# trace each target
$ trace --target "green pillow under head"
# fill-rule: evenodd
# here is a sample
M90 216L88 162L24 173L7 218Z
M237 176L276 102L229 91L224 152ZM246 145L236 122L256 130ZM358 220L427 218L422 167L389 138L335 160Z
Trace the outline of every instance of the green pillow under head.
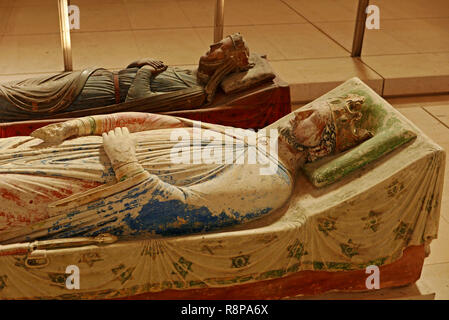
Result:
M352 78L336 88L311 103L323 100L336 99L352 94L356 94L365 97L365 101L362 108L363 115L359 126L372 132L374 136L366 141L344 153L339 154L331 157L326 157L317 161L306 164L303 168L305 174L314 186L321 187L328 185L346 176L350 173L376 160L415 138L416 134L395 109L358 78Z

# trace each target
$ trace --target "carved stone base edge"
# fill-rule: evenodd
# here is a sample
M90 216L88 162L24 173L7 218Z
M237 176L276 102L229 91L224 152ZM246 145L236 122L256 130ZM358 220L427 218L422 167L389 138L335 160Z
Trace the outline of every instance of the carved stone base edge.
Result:
M279 299L298 296L313 296L332 291L345 292L358 292L369 291L366 287L365 283L368 276L363 269L354 271L340 271L336 272L322 271L301 271L292 275L277 279L262 281L255 283L232 286L224 288L211 288L184 290L166 290L161 292L141 294L124 298L134 300L176 300L180 299L193 300L233 300L242 299L249 300L272 299ZM380 289L404 286L415 283L420 277L426 253L424 244L419 246L411 246L405 249L402 257L393 263L379 267L380 271Z

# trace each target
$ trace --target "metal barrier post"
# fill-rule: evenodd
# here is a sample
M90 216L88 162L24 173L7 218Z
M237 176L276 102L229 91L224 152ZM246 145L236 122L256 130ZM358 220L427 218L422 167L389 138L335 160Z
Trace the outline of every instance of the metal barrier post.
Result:
M352 49L351 56L354 57L360 57L362 49L364 36L365 26L366 21L367 17L366 9L369 4L369 0L359 0L355 28L354 32Z
M72 58L71 46L70 31L69 19L68 6L68 0L58 0L59 19L61 40L63 53L64 63L64 71L73 71Z
M214 25L214 42L218 42L223 39L224 18L224 0L216 0L215 14Z

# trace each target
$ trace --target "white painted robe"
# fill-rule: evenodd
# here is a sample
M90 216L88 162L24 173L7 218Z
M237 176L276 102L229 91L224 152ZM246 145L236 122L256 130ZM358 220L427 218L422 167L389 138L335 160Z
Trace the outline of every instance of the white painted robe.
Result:
M0 140L0 243L9 243L36 239L81 236L93 236L103 233L109 233L122 237L138 238L159 235L167 236L209 231L259 218L283 206L291 195L293 184L291 174L282 163L263 150L258 149L257 164L248 163L248 144L238 135L231 139L231 145L226 146L236 149L233 163L205 164L203 158L200 164L173 163L173 147L180 142L171 136L173 129L160 129L134 133L132 137L137 141L136 156L147 172L118 183L108 158L102 147L102 138L98 136L82 137L66 141L59 145L45 148L39 146L43 140L29 137L14 137ZM201 145L204 157L205 148L210 147L211 139L203 135L199 141L194 135L194 128L181 128L193 138L192 146ZM274 175L262 175L260 170L267 167L270 162L278 168ZM223 127L217 126L215 130L219 136L224 136ZM224 137L218 144L222 148L226 142Z

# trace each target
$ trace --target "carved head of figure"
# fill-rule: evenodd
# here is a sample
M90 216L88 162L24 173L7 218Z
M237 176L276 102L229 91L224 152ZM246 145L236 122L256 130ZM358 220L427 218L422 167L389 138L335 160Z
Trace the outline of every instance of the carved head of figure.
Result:
M367 130L360 127L360 121L362 117L362 113L361 109L365 98L357 95L349 95L344 97L331 99L324 101L320 101L295 112L295 116L290 121L288 126L279 129L281 138L286 142L293 151L306 152L306 161L311 162L328 155L344 151L349 149L372 137L372 133Z
M249 62L249 50L244 39L240 33L236 33L226 37L219 42L212 44L209 49L204 55L200 57L197 75L199 82L206 86L206 92L209 95L214 93L217 86L226 75L232 72L248 70L251 66Z

